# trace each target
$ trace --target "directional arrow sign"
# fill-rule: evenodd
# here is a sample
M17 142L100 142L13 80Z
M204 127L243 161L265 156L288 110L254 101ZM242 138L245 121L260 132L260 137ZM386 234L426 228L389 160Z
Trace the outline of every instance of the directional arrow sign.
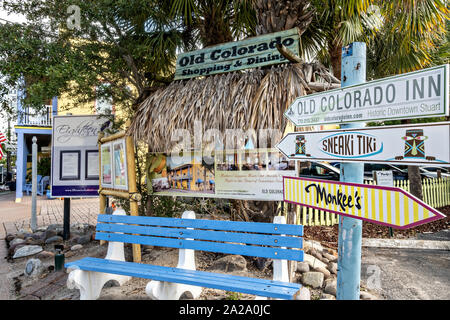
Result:
M283 115L292 122L297 126L304 126L356 122L365 122L370 121L443 116L449 114L448 99L449 75L449 64L364 83L339 89L330 90L320 93L303 96L296 99Z
M398 229L407 229L445 217L445 215L437 211L407 192L399 188L330 181L324 180L289 177L283 177L284 193L284 201L359 219L382 225L389 226Z
M450 122L442 122L440 123L433 123L409 125L373 127L310 132L297 132L287 134L276 147L290 159L308 160L317 161L317 160L347 162L362 162L421 165L450 166Z

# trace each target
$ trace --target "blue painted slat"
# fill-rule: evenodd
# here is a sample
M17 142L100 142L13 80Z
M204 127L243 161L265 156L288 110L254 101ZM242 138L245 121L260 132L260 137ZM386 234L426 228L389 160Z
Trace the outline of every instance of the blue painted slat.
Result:
M255 222L224 221L216 220L190 219L159 217L130 216L114 215L110 215L98 214L98 222L109 222L146 225L176 227L187 227L194 228L227 231L253 232L258 233L281 234L299 236L303 236L303 225L278 224Z
M148 235L170 237L189 238L199 240L203 240L222 241L252 244L280 247L302 248L302 238L262 234L240 233L233 232L213 231L198 230L175 228L157 227L141 226L117 224L113 224L97 223L97 231L130 233L140 235Z
M284 299L292 299L293 295L300 289L301 285L292 283L282 283L264 279L259 279L219 274L202 271L198 271L135 263L101 259L95 258L85 258L74 262L65 264L66 268L76 266L83 270L100 272L104 272L130 276L150 279L160 281L166 281L211 288L245 293Z
M214 277L215 279L219 279L222 281L230 281L230 276L233 282L233 276L229 274L219 273L214 273L203 271L185 269L181 269L169 267L160 266L156 265L148 265L150 269L154 269L159 272L165 272L169 269L173 272L182 272L186 276L196 277L201 279ZM86 257L79 260L65 264L66 268L69 266L79 266L82 268L87 266L92 263L99 264L114 264L117 262L118 264L129 263L127 262L90 257ZM279 287L294 288L299 288L300 285L296 283L285 282L279 281L275 281L271 279L252 278L244 277L247 284L254 283L257 285L262 281L266 284L268 284ZM140 266L146 266L146 264L136 263L136 269ZM241 280L242 276L237 276L237 279Z
M276 248L247 245L242 245L204 241L188 240L167 238L147 236L137 236L133 235L96 232L96 239L109 241L129 243L135 243L144 245L148 245L197 250L226 253L227 254L235 254L276 259L281 259L303 261L303 250L296 250Z

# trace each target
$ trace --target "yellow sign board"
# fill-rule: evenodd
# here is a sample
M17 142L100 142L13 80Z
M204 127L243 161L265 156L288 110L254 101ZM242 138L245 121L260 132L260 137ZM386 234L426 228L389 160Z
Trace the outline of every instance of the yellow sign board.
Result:
M400 229L406 229L446 217L443 214L430 207L422 201L400 188L349 183L324 180L289 177L283 177L283 187L284 201L330 212Z

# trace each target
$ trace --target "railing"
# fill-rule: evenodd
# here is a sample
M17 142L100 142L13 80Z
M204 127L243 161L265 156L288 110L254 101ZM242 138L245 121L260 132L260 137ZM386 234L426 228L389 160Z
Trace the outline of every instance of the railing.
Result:
M423 201L434 208L439 208L450 205L450 180L449 176L444 178L430 178L422 179L422 183ZM297 213L296 216L296 223L306 226L331 226L339 223L338 215L336 214L306 207L296 206ZM394 180L394 186L409 192L410 188L410 184L409 180ZM373 181L366 181L363 183L373 185L377 184Z
M19 115L18 125L26 125L37 126L52 127L52 105L46 105L44 109L38 113L30 107L25 107Z

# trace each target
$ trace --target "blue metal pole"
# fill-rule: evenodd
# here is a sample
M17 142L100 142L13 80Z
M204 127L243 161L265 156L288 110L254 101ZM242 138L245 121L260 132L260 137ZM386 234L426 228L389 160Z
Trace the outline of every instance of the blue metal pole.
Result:
M362 220L341 216L339 218L338 253L337 294L337 300L359 300L360 296L361 253L362 233ZM342 48L341 73L341 87L349 86L364 83L366 80L366 44L361 42L354 42ZM344 182L363 183L364 171L364 163L341 163L341 170L340 181ZM366 125L361 122L355 122L341 125L341 128L360 128Z

